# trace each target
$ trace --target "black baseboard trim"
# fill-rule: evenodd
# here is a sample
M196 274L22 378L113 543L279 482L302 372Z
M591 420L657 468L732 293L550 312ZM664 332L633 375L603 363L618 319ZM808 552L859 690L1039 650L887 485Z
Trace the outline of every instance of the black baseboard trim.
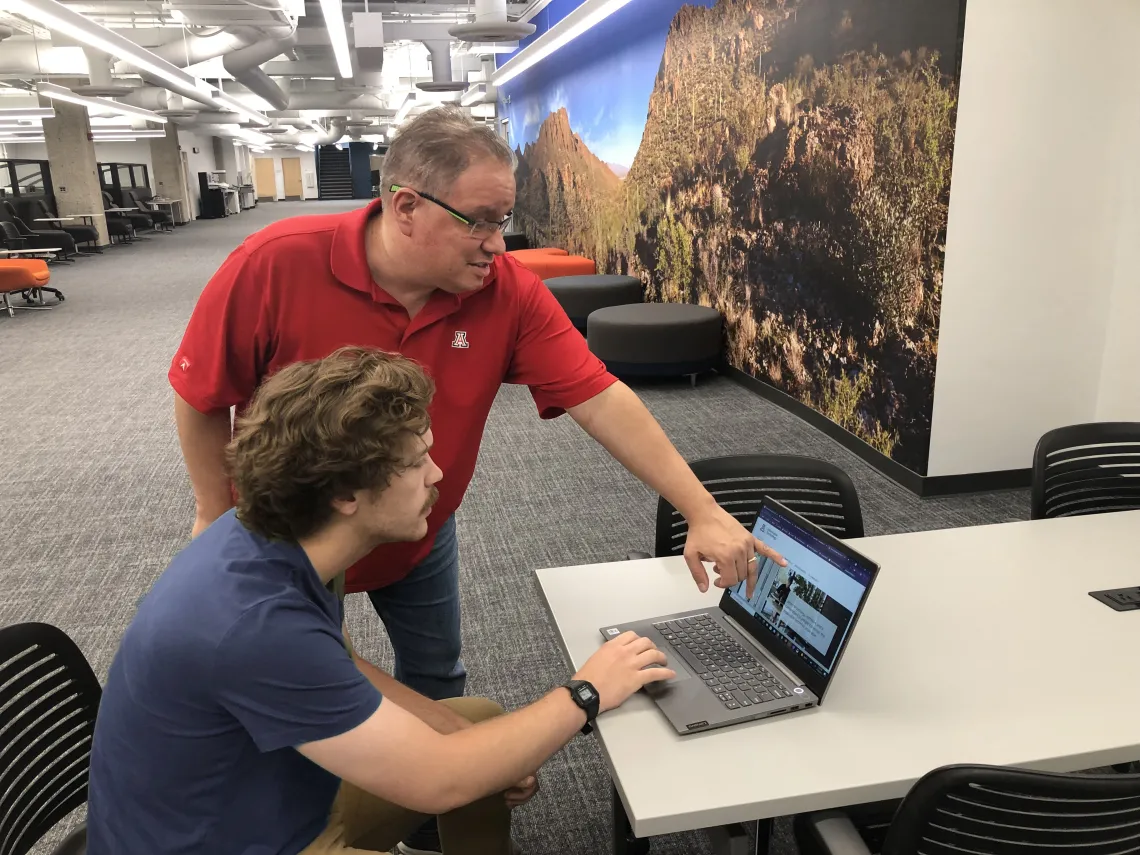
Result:
M945 476L924 476L914 472L871 446L861 439L802 402L773 386L734 367L725 365L720 368L720 373L800 418L836 441L880 472L916 495L924 498L1030 487L1031 470L1027 468Z

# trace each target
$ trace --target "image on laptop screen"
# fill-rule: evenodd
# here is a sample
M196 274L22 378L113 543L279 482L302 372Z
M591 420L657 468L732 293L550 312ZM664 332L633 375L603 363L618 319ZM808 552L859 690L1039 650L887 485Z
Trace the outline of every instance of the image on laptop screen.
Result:
M765 503L753 529L753 534L785 557L788 563L784 568L771 559L761 558L757 583L752 598L746 598L746 584L742 582L730 589L730 594L737 603L785 639L820 674L827 677L850 629L855 614L872 578L870 571Z

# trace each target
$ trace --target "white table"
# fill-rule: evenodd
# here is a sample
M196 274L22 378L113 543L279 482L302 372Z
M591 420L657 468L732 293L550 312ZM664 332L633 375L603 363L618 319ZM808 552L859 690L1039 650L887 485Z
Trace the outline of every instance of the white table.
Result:
M182 200L178 199L159 197L152 197L151 202L159 206L168 208L172 224L177 225L183 223L182 214Z
M69 216L67 217L51 217L35 218L33 222L61 222L72 221L78 217Z
M1140 511L874 537L850 542L883 566L826 701L819 709L684 737L678 736L646 695L600 717L597 732L619 796L634 835L643 837L900 797L926 772L948 763L969 762L1069 771L1140 759L1140 612L1116 612L1087 595L1089 591L1140 584ZM699 594L682 559L668 558L539 570L537 576L562 648L577 669L601 643L598 627L717 604L721 591Z

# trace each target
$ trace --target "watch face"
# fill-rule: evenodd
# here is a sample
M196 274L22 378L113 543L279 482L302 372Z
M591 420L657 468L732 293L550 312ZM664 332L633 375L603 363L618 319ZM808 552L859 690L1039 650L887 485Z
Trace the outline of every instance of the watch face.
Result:
M587 686L580 686L577 690L579 698L584 702L589 702L593 700L594 694L592 690Z

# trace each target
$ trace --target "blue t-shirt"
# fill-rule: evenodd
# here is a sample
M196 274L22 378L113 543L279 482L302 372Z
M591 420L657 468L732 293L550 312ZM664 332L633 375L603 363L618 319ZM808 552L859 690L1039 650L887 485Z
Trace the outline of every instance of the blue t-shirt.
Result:
M300 546L266 541L245 528L229 511L178 554L140 605L111 666L98 715L92 749L88 817L87 855L295 855L324 830L340 780L293 750L295 746L348 732L372 716L382 697L354 665L342 636L343 608L336 596L326 589Z

